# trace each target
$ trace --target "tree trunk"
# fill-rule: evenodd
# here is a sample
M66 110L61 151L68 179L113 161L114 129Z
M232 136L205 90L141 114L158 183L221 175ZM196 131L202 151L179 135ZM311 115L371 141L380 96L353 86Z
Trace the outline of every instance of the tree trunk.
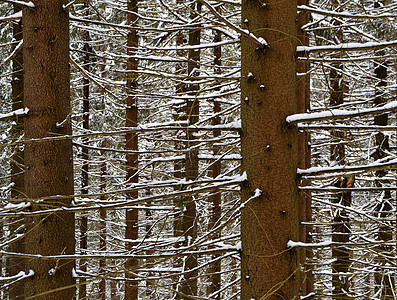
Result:
M180 241L183 234L182 227L183 205L183 197L176 197L173 204L180 209L179 213L174 215L173 233L178 239L174 245L176 249L182 245ZM187 117L186 107L186 103L181 101L181 103L173 104L173 117L174 121L186 121ZM183 169L185 163L184 159L174 161L173 169L173 176L176 178L181 179L185 177L185 173ZM186 74L187 70L186 62L177 62L175 66L175 74L178 75ZM175 91L177 96L181 96L186 94L186 84L183 82L177 82ZM182 31L178 31L175 38L176 46L179 47L183 46L184 40L184 34ZM183 269L183 261L181 256L175 256L173 263L173 267L177 269ZM178 292L180 289L180 281L175 281L173 285L173 289L175 292L174 300L180 300L181 298ZM186 50L177 49L176 53L178 58L187 58L187 54ZM175 150L182 150L183 146L182 142L175 141ZM184 0L175 0L178 7L183 5ZM178 11L179 14L183 15L181 11ZM176 190L181 188L175 188Z
M392 271L387 268L388 260L383 257L383 254L376 258L379 265L375 277L376 291L381 290L381 299L394 299L393 292L393 278ZM385 219L382 226L380 224L378 235L379 240L386 243L393 239L393 225L386 220L392 213L393 209L391 191L385 191L382 201L376 208L375 210L380 218ZM375 62L375 77L380 80L377 85L376 96L374 101L376 105L383 105L387 102L386 98L382 96L383 92L383 88L387 86L387 81L386 81L388 74L387 64L385 61L381 60ZM389 155L390 148L389 141L389 136L384 134L383 132L377 132L375 135L375 144L376 150L370 155L376 160L383 158ZM391 183L386 180L382 180L387 174L387 170L378 170L375 174L378 178L375 182L376 186L380 187L389 185ZM388 113L377 116L374 117L374 124L380 126L388 126ZM392 248L387 245L380 245L377 250L381 253L392 253ZM380 51L379 55L384 55L384 51Z
M135 127L138 123L138 113L136 92L137 86L136 73L130 72L127 75L127 85L126 89L127 93L126 123L126 127ZM138 263L136 259L128 259L125 265L126 271L125 275L126 279L125 286L125 298L131 300L138 299L138 283L134 274L136 268ZM132 56L136 53L138 45L138 36L136 30L132 29L128 32L127 43L127 71L133 71L138 69L138 60ZM127 240L136 240L138 237L138 209L126 209L126 229L125 236ZM135 153L130 153L126 155L127 165L127 183L133 184L138 182L138 155ZM128 15L127 20L129 25L136 26L138 9L138 0L128 0L127 5ZM138 137L136 133L128 133L126 136L126 150L138 151ZM127 193L127 199L138 199L138 192L135 190ZM136 243L132 242L126 242L126 250L131 253Z
M310 67L309 62L297 59L297 71L298 75L297 88L298 113L304 113L310 110L310 74L309 76ZM308 243L312 242L311 236L312 226L305 224L305 222L310 222L312 218L311 196L309 192L307 191L300 193L299 205L300 237L300 241ZM311 266L306 264L313 256L313 251L310 249L301 249L299 254L300 256L300 263L305 269L305 276L302 280L302 294L306 295L314 291L314 280ZM307 131L298 132L299 169L306 169L311 167L311 151L309 146L310 140L310 133ZM309 22L309 14L302 11L298 13L298 29L297 33L299 45L305 46L309 46L309 35L300 28ZM298 0L298 5L309 5L309 0ZM306 180L301 182L302 186L311 184Z
M106 224L107 212L105 208L101 208L99 212L100 213L99 234L100 234L99 249L101 253L105 253L107 247L106 243L107 229ZM101 259L99 263L99 273L101 276L101 280L99 284L99 292L101 300L106 300L106 282L105 278L106 268L106 259ZM106 185L107 169L106 160L104 159L100 165L100 189L101 193L100 199L102 202L106 201L106 196L102 194L106 192ZM102 150L102 157L105 157L105 152ZM104 143L106 146L106 141Z
M89 78L83 77L83 126L84 132L88 132L89 128L90 100L90 83ZM82 178L81 185L81 195L88 195L89 175L89 149L83 146L82 149L82 165L81 174ZM87 240L88 218L87 213L81 213L80 230L80 249L82 255L87 254ZM84 31L83 35L84 43L84 51L85 51L83 64L83 68L88 71L90 70L90 54L92 50L90 43L90 36L88 31ZM79 299L86 299L87 295L85 280L84 277L79 283ZM87 272L87 260L81 259L80 262L79 268L83 273ZM88 5L87 1L84 1L85 16L88 16ZM85 145L89 142L87 137L82 137L82 144Z
M11 190L11 198L16 199L20 199L24 197L24 179L24 152L18 144L15 148L11 161L11 171L13 186ZM13 74L12 79L12 110L14 111L24 107L23 98L23 53L20 49L15 55L12 61ZM17 257L10 257L6 264L8 276L12 276L17 274L24 269L24 260ZM9 229L12 234L23 234L24 232L22 224L23 220L20 218L13 218L9 220ZM9 294L10 299L23 298L24 288L23 281L10 287ZM17 21L13 23L13 38L19 43L22 39L22 21ZM19 139L23 133L23 119L17 118L12 133L15 140ZM24 253L24 244L23 239L20 239L10 244L8 251L18 253ZM14 14L22 9L19 5L14 5Z
M185 237L184 246L189 246L194 242L197 237L197 213L195 199L194 195L183 198L183 211L182 230ZM197 285L198 281L197 258L197 254L191 254L185 258L184 269L184 277L182 282L181 291L183 295L181 299L193 299L188 296L197 296L198 289ZM186 147L188 150L186 153L185 164L186 180L197 180L198 174L198 150L195 146L195 138L193 132L187 130L186 135ZM190 126L198 122L199 118L199 101L196 97L199 90L198 84L191 83L187 87L188 99L186 109L188 124ZM199 75L200 50L196 49L190 49L188 55L188 68L187 70L188 76L194 77ZM200 45L201 31L199 27L189 31L189 46ZM191 8L191 20L195 19L201 11L202 4L198 2L193 2Z
M26 140L72 134L70 116L71 110L69 80L69 14L62 7L68 0L34 0L35 8L24 7L23 12L24 68L25 72L24 83L24 97L25 105L30 110L24 124ZM72 198L67 195L74 195L73 180L73 163L72 142L69 138L64 140L26 142L25 147L25 191L28 199L39 199L46 196L65 195L66 197L54 200L44 199L39 202L32 202L31 211L37 211L71 205ZM26 252L30 254L49 255L73 255L75 247L74 231L75 227L74 214L66 212L57 212L38 215L27 219ZM72 273L75 264L73 259L28 259L26 263L26 270L34 270L34 276L26 281L25 290L25 297L37 295L36 299L73 299L75 293L74 280Z
M220 258L221 254L214 254L211 259L216 260L209 266L210 281L207 293L210 295L221 289L221 262ZM215 189L209 200L212 205L209 226L209 232L218 225L221 218L221 190ZM214 47L214 60L215 74L221 74L221 60L222 50L221 46ZM214 98L214 103L213 112L216 116L212 120L212 125L217 125L221 124L221 117L218 115L221 110L221 103ZM215 158L211 166L212 178L215 178L221 174L221 160ZM221 42L221 31L215 30L214 43ZM215 157L220 154L220 147L216 145L213 145L213 154ZM221 131L217 129L213 131L214 140L221 135ZM212 238L216 239L221 237L221 232L217 231ZM221 300L219 292L216 297L211 299Z
M251 37L242 36L242 77L241 81L242 97L241 111L242 119L242 171L247 173L248 179L242 186L242 203L257 194L258 195L249 201L242 210L241 230L242 240L241 299L297 299L299 294L300 280L297 249L287 249L288 240L298 241L299 237L298 201L297 177L296 172L298 165L298 136L296 128L288 127L285 120L287 116L297 112L297 102L295 57L297 28L296 23L296 1L267 1L265 6L261 1L242 0L242 20L245 28L258 37L264 38L270 47L256 44ZM260 196L256 190L261 190Z

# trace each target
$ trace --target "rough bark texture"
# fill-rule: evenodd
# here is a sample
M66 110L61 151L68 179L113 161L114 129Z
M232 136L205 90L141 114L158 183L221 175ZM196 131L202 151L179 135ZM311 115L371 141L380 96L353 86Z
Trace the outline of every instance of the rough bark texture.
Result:
M90 127L89 123L90 105L90 83L89 78L83 77L83 106L82 104L83 112L83 128L87 133ZM89 151L87 147L82 147L82 162L81 177L82 175L81 184L81 195L88 195L89 177ZM81 213L80 230L80 250L82 255L87 254L87 239L88 221L88 217L86 213ZM83 68L88 71L90 70L90 54L92 49L89 43L90 39L90 35L88 31L83 32L84 46L84 52L85 50ZM79 299L86 299L87 295L85 280L83 278L79 284ZM87 261L81 258L79 269L83 272L87 272ZM88 4L86 0L84 3L85 15L88 16ZM82 138L83 145L88 143L88 138L86 137Z
M197 237L197 213L195 200L195 196L190 196L183 199L183 209L182 230L185 237L184 245L187 246L194 242ZM188 296L197 296L198 289L197 282L198 270L196 269L197 265L197 254L192 254L186 257L184 267L184 275L181 287L182 299L193 299ZM194 147L197 144L194 142L195 138L193 132L187 130L186 135L186 146L187 150L185 161L185 170L186 180L196 180L198 176L198 149ZM190 126L197 123L199 119L199 101L196 97L199 90L198 84L188 84L187 90L189 97L186 108L187 112L187 119ZM200 49L190 49L188 55L189 58L187 71L188 75L193 77L199 75ZM200 45L201 30L200 27L189 31L189 46ZM190 19L193 20L200 14L202 4L198 2L193 2Z
M207 289L208 296L221 289L221 254L214 254L211 259L215 261L209 266L210 280L208 291ZM215 189L210 198L210 201L212 205L210 221L209 222L209 231L218 226L221 218L221 193L219 189ZM214 70L216 74L221 74L221 61L222 49L220 45L214 48ZM214 103L213 112L216 116L212 120L212 125L217 125L221 124L221 117L218 115L221 110L221 103L214 98ZM221 159L214 159L211 166L212 178L215 178L221 174ZM212 147L214 156L220 155L220 147L215 143ZM215 30L214 43L221 42L221 32ZM221 130L217 129L213 131L214 140L221 135ZM221 233L218 229L214 235L214 238L220 238ZM212 299L221 300L221 293L218 293L216 296L211 298Z
M138 123L138 113L136 92L137 86L137 79L135 73L128 73L126 91L127 89L126 127L135 127ZM138 298L138 283L134 274L136 268L138 263L136 259L127 259L125 266L126 270L125 297L127 299L133 300ZM138 44L138 36L136 30L129 30L127 40L127 53L128 57L127 66L128 71L138 70L138 63L137 59L132 57L136 52ZM138 209L126 209L126 228L125 237L129 240L136 240L138 237ZM131 184L138 182L138 155L135 153L126 154L127 164L127 182ZM136 25L138 9L138 0L131 0L127 2L128 16L127 20L129 25ZM136 133L130 133L126 135L126 150L138 150L138 137ZM131 199L135 199L139 196L137 191L127 192L127 197ZM126 242L126 251L132 252L135 242Z
M263 1L242 0L242 16L243 26L258 37L263 37L271 47L259 47L251 38L242 37L242 77L241 81L242 95L242 170L247 172L248 180L242 186L242 198L243 202L255 194L256 189L262 190L261 197L251 200L242 211L242 242L241 299L297 299L300 286L298 254L295 249L287 249L288 240L299 240L298 198L296 170L298 166L298 137L296 128L287 127L285 120L287 116L297 112L295 53L297 28L296 23L296 1L267 1L265 6Z
M71 113L69 81L69 29L68 12L63 10L62 5L67 3L67 0L36 0L34 9L27 7L23 8L23 47L25 76L24 81L24 96L25 106L31 110L25 120L25 139L37 139L59 135L71 135L71 127L69 115ZM41 197L59 195L73 195L73 171L72 140L61 140L57 141L40 141L25 143L25 162L26 166L25 181L25 191L28 199L37 199ZM74 254L75 244L74 236L75 222L73 213L52 213L30 218L27 223L26 252L31 254L50 255ZM31 259L26 261L26 270L34 270L35 276L25 282L25 296L37 295L35 299L72 299L75 293L74 280L72 276L73 260L52 260ZM72 198L64 198L56 200L44 200L39 203L32 202L31 210L36 211L70 205Z
M297 86L297 91L298 113L304 113L310 109L310 76L309 74L310 66L308 61L297 59L297 71L298 75ZM300 241L308 243L312 241L311 236L312 226L305 224L305 222L310 222L312 218L311 196L308 191L300 193L299 205L300 237ZM300 264L305 267L305 274L302 279L302 283L301 287L303 295L306 295L314 291L314 281L311 266L306 264L312 259L313 254L311 249L301 249L299 254L300 256ZM299 168L306 169L311 167L311 150L309 146L310 140L310 133L307 131L303 131L298 133ZM305 46L309 45L309 35L300 28L309 22L309 14L302 11L298 13L298 29L297 33L299 45ZM298 0L298 5L309 5L309 0ZM302 186L310 184L306 179L301 182Z
M14 150L14 153L11 160L11 170L13 186L11 192L11 198L16 199L20 199L24 197L24 153L21 147L17 145ZM23 54L21 49L15 55L12 61L13 68L12 85L12 111L23 108ZM24 260L17 257L10 257L6 264L8 276L12 276L17 274L24 269ZM22 224L23 220L19 218L11 218L9 221L9 229L12 234L23 234L24 232ZM22 299L24 290L23 281L10 287L9 294L10 299ZM10 244L7 251L19 253L24 253L24 241L21 239ZM20 20L13 23L13 38L17 41L22 41L22 24ZM18 139L23 133L23 119L18 118L12 132L14 139ZM22 8L19 5L14 5L14 12L19 12Z

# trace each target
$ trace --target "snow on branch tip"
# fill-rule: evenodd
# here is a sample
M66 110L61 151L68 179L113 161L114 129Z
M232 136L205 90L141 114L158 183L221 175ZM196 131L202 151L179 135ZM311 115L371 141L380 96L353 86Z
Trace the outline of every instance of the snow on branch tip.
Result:
M3 0L6 2L19 5L26 6L31 8L35 8L35 4L31 1L28 2L15 0Z
M286 122L290 125L303 122L311 122L328 120L335 119L340 119L352 117L357 117L367 115L372 115L381 114L390 111L397 110L397 101L393 101L389 103L379 107L363 109L350 110L334 109L323 111L322 112L304 113L295 114L291 115L286 118Z
M23 116L28 114L29 110L29 108L21 108L9 113L4 114L0 114L0 121L6 121L12 119L14 119L19 116Z

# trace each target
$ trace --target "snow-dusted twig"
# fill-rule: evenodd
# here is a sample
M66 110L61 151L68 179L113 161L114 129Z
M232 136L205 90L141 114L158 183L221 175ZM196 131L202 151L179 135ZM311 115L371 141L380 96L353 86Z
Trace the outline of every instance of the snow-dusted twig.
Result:
M396 158L386 162L375 162L367 165L349 166L324 167L314 167L307 169L298 169L297 172L299 175L306 176L314 176L324 174L336 173L335 177L336 176L346 173L356 173L372 171L389 168L397 166L397 158Z
M296 52L306 54L319 52L323 52L346 51L356 51L371 50L375 50L389 47L393 47L397 46L397 41L391 41L387 42L380 42L352 43L344 43L336 45L313 46L298 46Z
M287 123L291 125L302 122L308 122L321 121L335 119L339 119L369 115L376 115L395 110L397 110L397 101L393 101L389 103L379 107L363 109L349 110L333 109L320 112L307 113L303 113L291 115L286 118Z
M10 21L17 20L21 19L22 15L22 11L18 11L20 12L17 12L11 15L3 17L0 17L0 21Z
M23 42L22 39L14 49L10 55L6 58L4 60L0 65L0 68L3 68L10 60L11 62L11 60L22 47Z
M386 126L370 125L358 125L336 124L329 125L315 124L298 124L298 128L300 129L311 130L334 130L336 129L341 130L362 131L395 131L397 130L397 126L390 125Z
M333 245L338 244L336 243L331 241L327 241L316 243L315 243L295 242L291 240L289 240L287 244L287 248L303 247L308 248L316 248L325 247L329 247Z
M101 209L123 209L128 206L151 202L154 204L157 201L162 201L166 198L179 197L196 193L206 192L228 186L241 184L243 182L247 179L245 172L244 174L232 177L226 177L224 181L223 178L212 179L206 182L210 183L202 186L195 186L201 181L194 181L188 182L184 181L180 181L179 186L192 186L188 189L175 191L167 194L160 194L129 200L125 200L109 203L98 203L98 200L95 200L92 205L89 203L90 207L86 204L67 207L59 207L52 209L34 211L10 212L0 213L1 216L7 216L11 217L32 215L49 214L60 212L84 212ZM39 203L45 200L53 200L68 199L78 197L82 198L97 197L108 194L113 195L117 193L125 193L139 188L139 183L130 188L116 191L110 191L106 193L79 195L62 195L43 197L35 199L30 199L31 202L35 201ZM141 184L140 188L148 188L155 187L147 184L143 187ZM158 186L164 187L163 183L159 182Z
M12 119L14 119L18 117L23 116L28 114L29 110L28 108L21 108L9 113L4 114L0 114L0 121L6 121Z
M344 18L363 19L367 20L370 19L374 19L393 18L397 18L397 14L389 14L385 13L377 14L353 14L345 11L343 12L331 11L305 5L298 5L298 10L307 12L314 13L321 15L336 17Z
M200 0L200 2L206 6L217 18L230 28L232 29L243 36L245 36L249 38L255 42L258 46L263 47L267 47L269 46L267 42L261 37L257 37L252 33L251 33L247 30L242 29L235 25L220 14L208 1L204 0Z
M31 1L28 2L15 0L4 0L2 1L18 5L26 6L31 8L35 8L35 6L33 2Z

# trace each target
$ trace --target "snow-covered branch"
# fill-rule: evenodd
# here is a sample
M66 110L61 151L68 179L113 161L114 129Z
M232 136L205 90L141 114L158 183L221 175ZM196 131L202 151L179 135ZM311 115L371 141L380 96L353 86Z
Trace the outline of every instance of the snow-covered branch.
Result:
M257 37L252 33L251 33L247 30L242 29L235 25L224 17L219 13L217 11L208 1L204 0L200 0L200 2L206 6L216 17L230 28L234 30L243 36L245 36L249 38L255 42L259 47L267 47L269 46L267 42L261 37Z
M313 46L297 46L297 52L299 53L306 54L319 52L323 52L346 51L355 51L372 50L376 50L389 47L393 47L397 46L397 41L391 41L387 42L377 42L355 43L343 43L336 45Z
M335 119L339 119L369 115L374 115L396 110L397 108L397 101L393 101L389 103L379 107L372 108L366 109L348 110L334 109L320 112L308 113L303 113L291 115L286 118L287 123L291 125L301 122L308 122L321 121Z
M9 113L4 114L0 114L0 121L6 121L12 119L14 119L20 116L23 116L28 114L29 110L28 108L21 108Z
M33 2L31 1L28 2L15 0L4 0L2 1L18 5L26 6L31 8L35 8L35 6Z
M21 19L22 15L22 11L18 11L20 12L17 12L11 15L3 17L0 17L0 21L10 21L17 20Z
M0 65L0 68L4 67L16 54L17 52L21 50L23 42L23 40L22 40L20 41L19 41L18 45L14 48L11 54L6 58L4 60Z
M298 5L298 10L307 12L311 13L315 13L321 15L335 17L345 18L362 19L367 19L365 20L372 19L395 18L397 18L397 14L382 13L378 14L353 14L345 11L343 12L331 11L305 5Z
M384 162L375 162L367 165L349 166L322 167L314 167L307 169L297 169L297 173L302 176L313 176L325 174L329 174L336 173L335 177L341 174L340 173L344 174L345 173L352 173L373 171L383 169L389 168L397 166L397 158Z

